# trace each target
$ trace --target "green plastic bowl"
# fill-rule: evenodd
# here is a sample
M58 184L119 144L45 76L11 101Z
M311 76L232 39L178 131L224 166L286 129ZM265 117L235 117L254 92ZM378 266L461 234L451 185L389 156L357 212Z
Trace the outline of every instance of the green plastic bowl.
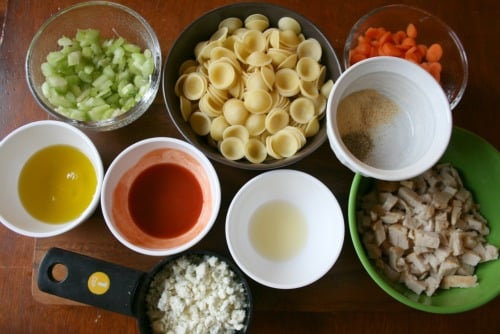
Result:
M433 313L446 314L465 312L485 304L500 295L500 259L480 264L477 268L476 273L479 284L473 288L454 288L447 290L438 289L434 295L430 297L424 294L418 295L407 288L404 284L392 282L387 278L375 267L374 263L367 255L357 230L356 213L356 203L358 197L368 192L374 180L356 173L350 191L348 211L349 229L355 250L363 266L374 281L387 293L400 302L408 306L419 310ZM500 197L500 154L494 147L483 139L472 133L455 126L449 146L440 161L451 163L459 172L466 188L471 191L476 202L480 204L480 212L487 218L490 229L487 241L500 248L500 209L498 201Z

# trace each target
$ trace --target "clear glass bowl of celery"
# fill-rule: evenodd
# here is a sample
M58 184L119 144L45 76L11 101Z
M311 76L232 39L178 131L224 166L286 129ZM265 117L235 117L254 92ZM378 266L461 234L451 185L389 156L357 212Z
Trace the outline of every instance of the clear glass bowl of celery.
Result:
M25 66L27 83L37 103L53 117L81 128L105 131L116 129L129 124L141 116L153 102L159 89L162 58L160 45L155 32L146 20L132 9L116 3L99 1L91 1L77 4L62 10L47 20L36 33L28 49Z

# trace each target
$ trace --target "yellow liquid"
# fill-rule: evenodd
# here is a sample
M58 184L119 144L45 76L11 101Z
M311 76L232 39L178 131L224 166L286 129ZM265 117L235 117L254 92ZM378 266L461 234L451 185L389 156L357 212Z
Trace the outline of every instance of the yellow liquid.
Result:
M78 217L89 206L97 186L97 179L96 172L90 160L79 150L69 145L53 145L40 150L28 159L21 172L18 183L19 196L24 207L33 217L41 221L54 224L68 222Z
M307 225L305 217L299 209L291 203L284 201L273 201L260 206L252 216L250 221L249 228L250 241L257 251L262 255L270 260L281 261L287 260L295 256L301 251L305 244L307 237Z

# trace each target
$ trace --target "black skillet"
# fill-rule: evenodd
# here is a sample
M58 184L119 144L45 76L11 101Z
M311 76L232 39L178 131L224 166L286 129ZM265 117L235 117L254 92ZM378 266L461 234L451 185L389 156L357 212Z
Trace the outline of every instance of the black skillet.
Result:
M179 257L185 255L213 255L226 262L237 275L241 281L246 292L247 304L243 330L236 333L247 333L252 313L252 298L249 286L243 274L233 262L218 254L204 250L190 250L161 260L151 271L147 273L90 257L58 248L51 248L41 261L38 272L38 286L40 290L50 294L97 307L137 318L138 325L141 333L152 333L147 315L145 298L153 278L163 267ZM59 266L65 269L63 275L55 274L55 269Z

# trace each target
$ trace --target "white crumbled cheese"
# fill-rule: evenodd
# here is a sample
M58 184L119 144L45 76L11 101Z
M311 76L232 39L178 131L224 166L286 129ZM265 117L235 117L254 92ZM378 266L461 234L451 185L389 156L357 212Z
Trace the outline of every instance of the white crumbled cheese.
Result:
M154 333L180 334L185 333L232 333L243 329L246 314L247 302L245 288L227 263L214 256L204 255L187 255L178 258L164 267L154 277L150 285L146 299L148 316Z

